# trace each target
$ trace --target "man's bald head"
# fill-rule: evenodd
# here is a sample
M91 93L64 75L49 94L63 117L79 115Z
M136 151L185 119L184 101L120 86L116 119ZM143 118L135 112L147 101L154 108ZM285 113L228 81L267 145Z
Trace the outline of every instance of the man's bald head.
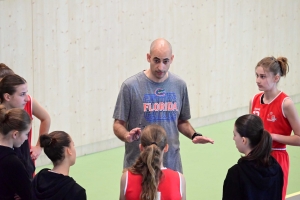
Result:
M171 55L172 53L172 48L171 44L165 39L163 38L159 38L155 40L151 43L150 50L150 55L154 50L159 49L164 49L170 51Z
M170 43L166 40L162 38L161 38L154 40L151 44L150 49L150 53L147 53L147 60L150 64L150 68L149 69L145 71L146 76L150 79L155 82L162 82L167 79L168 75L168 71L173 60L174 56L173 54L172 56L172 48Z

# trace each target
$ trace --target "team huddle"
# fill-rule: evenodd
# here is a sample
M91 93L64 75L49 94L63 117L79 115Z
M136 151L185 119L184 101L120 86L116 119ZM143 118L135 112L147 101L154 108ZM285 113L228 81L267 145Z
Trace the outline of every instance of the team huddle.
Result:
M167 40L160 38L152 42L147 58L150 67L124 81L119 93L113 115L114 120L113 129L116 136L125 143L124 168L120 183L120 200L127 200L186 200L186 186L180 154L179 132L191 139L193 144L214 144L214 140L196 132L189 122L191 118L188 91L185 81L169 71L170 66L174 58L171 45ZM51 120L49 114L34 98L27 94L27 84L26 80L12 71L8 66L0 63L0 99L0 199L46 199L50 200L69 199L82 200L86 199L86 191L69 176L69 169L76 161L76 152L71 135L61 131L49 132ZM285 199L288 182L289 166L289 157L286 149L286 145L300 146L300 120L294 104L288 96L276 87L282 76L286 76L288 69L287 59L283 57L266 57L257 63L255 70L257 86L261 92L257 94L250 100L249 113L237 118L234 124L233 137L237 150L244 155L229 169L223 184L223 200L280 200ZM53 169L44 169L35 175L35 161L43 150L53 164ZM31 146L32 142L32 134L31 130L32 116L40 120L39 138L35 146Z

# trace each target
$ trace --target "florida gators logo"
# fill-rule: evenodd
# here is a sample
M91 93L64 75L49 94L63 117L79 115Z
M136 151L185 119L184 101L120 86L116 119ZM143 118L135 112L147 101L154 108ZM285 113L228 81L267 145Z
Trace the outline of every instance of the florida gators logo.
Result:
M155 90L155 95L158 96L165 96L166 93L164 89L158 88Z

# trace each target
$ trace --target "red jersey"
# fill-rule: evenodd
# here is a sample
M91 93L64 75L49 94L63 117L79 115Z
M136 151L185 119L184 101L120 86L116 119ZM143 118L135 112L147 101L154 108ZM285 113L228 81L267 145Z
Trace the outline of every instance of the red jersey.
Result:
M260 93L255 95L252 100L252 107L251 109L252 113L258 115L262 119L264 124L264 128L270 133L273 133L281 135L290 136L292 131L292 128L289 122L283 112L283 103L286 98L290 98L283 92L280 92L271 102L267 104L263 104L262 102L263 94L265 93ZM273 141L273 143L272 147L275 148L286 148L286 145L275 141Z
M28 95L28 101L25 106L24 109L29 115L32 120L32 99L30 95ZM33 128L31 128L28 134L28 139L29 147L31 147L32 130L32 129Z
M158 188L158 192L160 192L160 199L163 200L181 200L182 196L181 185L181 178L179 172L168 169L164 168L166 169L162 169L162 177L159 184ZM125 196L127 200L135 200L139 199L142 189L141 182L142 184L142 176L137 174L134 174L129 171L127 171L126 184L124 191L125 192Z

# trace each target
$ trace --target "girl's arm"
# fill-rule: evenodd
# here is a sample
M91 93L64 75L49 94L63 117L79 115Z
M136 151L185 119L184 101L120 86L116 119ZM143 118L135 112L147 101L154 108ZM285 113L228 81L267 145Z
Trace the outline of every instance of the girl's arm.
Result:
M249 114L253 114L252 111L252 99L250 99L249 106Z
M126 182L127 171L125 171L122 175L120 183L120 195L119 199L121 200L125 200L125 194L124 193Z
M40 120L39 136L43 134L48 134L49 132L51 121L50 115L48 113L33 97L32 99L32 114L37 118ZM35 147L34 145L31 149L31 156L33 160L36 160L41 153L42 149L40 146L39 142L39 138L38 140Z
M273 140L284 144L295 146L300 146L300 122L298 114L295 106L293 102L290 98L287 98L283 103L283 111L292 128L294 135L288 136L281 135L275 134L271 134Z

